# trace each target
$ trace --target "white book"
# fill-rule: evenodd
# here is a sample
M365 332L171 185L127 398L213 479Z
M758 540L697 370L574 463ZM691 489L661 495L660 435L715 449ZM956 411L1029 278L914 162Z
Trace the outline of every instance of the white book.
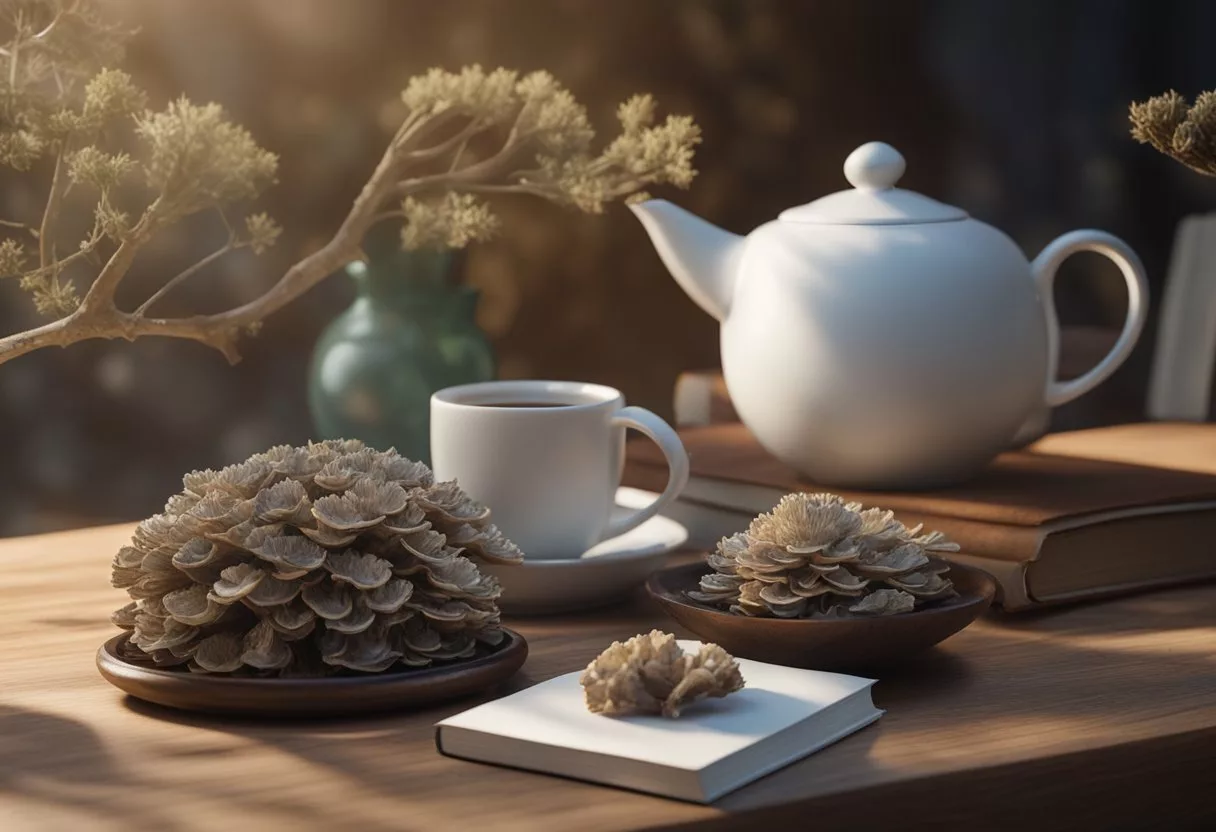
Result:
M746 687L723 698L701 700L683 710L677 719L646 715L602 716L587 711L578 672L563 675L443 720L435 726L438 751L449 756L568 777L705 804L808 755L876 721L884 713L873 705L870 689L875 680L738 659ZM685 652L697 652L700 642L679 641Z

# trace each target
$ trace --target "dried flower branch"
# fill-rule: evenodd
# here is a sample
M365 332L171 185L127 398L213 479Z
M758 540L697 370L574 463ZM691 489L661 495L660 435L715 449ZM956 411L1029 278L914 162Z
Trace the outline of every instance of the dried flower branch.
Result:
M1149 145L1203 175L1216 176L1216 91L1202 92L1191 105L1178 92L1172 91L1131 105L1129 115L1132 126L1131 133L1135 140Z
M402 246L457 248L492 237L500 225L485 195L527 194L594 213L655 183L687 187L695 176L692 161L700 130L688 116L671 116L659 123L651 96L635 96L619 107L620 134L597 153L586 109L550 75L468 67L456 73L435 69L410 81L402 95L408 115L330 242L291 267L254 301L218 314L163 319L150 314L152 307L175 288L233 250L247 248L257 255L273 245L281 230L266 213L247 215L240 232L227 222L234 205L254 198L275 180L277 160L215 104L197 105L182 97L158 112L146 110L146 97L123 71L110 68L119 59L125 33L99 19L96 0L20 0L0 6L9 39L0 42L0 163L25 171L46 157L53 161L48 197L38 222L0 217L0 277L15 277L41 312L61 317L41 327L0 338L0 363L37 349L99 338L173 337L199 341L237 362L239 337L361 254L362 238L373 225L389 218L402 222ZM186 218L215 210L230 231L226 244L167 280L132 312L117 308L115 294L141 249L163 229ZM69 188L92 198L93 229L64 256L56 248L56 230ZM139 153L102 146L112 127L133 123ZM95 268L82 297L75 281L89 264Z

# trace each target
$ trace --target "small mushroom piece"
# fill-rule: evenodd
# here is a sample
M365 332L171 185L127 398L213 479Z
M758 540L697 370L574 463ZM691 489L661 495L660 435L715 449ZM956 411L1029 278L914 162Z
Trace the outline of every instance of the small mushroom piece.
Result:
M743 688L745 683L735 660L717 645L703 644L696 654L685 654L673 635L654 630L648 634L636 636L624 642L615 642L592 661L580 677L587 707L591 712L611 716L638 713L651 713L675 719L691 703L707 697L724 697Z

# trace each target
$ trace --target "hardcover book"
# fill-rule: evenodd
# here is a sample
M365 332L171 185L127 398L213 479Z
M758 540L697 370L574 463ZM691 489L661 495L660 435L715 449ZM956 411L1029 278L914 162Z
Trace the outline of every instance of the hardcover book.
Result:
M951 488L917 492L836 491L849 499L894 510L901 521L941 531L960 544L962 551L950 557L986 570L999 580L1001 604L1010 611L1216 577L1216 550L1208 543L1216 533L1216 476L1195 469L1216 468L1216 455L1205 457L1201 450L1216 447L1216 426L1155 423L1053 434L1028 448L1000 455L977 479ZM751 516L769 510L786 492L824 490L766 453L741 423L736 422L681 429L692 463L692 478L670 515L689 526L693 542L712 546L706 538L744 530ZM659 484L657 454L645 443L630 443L625 485L654 491Z
M737 659L746 687L724 698L703 700L690 705L675 719L649 715L605 716L588 712L577 672L563 675L440 721L435 728L438 751L449 756L573 778L700 803L709 803L761 777L809 755L877 720L884 713L873 705L870 691L874 680ZM686 653L699 650L699 642L679 641Z

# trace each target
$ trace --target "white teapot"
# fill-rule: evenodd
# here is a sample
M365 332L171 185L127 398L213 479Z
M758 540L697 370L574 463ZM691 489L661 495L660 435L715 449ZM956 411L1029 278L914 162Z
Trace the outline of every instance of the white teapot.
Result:
M1098 230L1073 231L1053 241L1031 263L1007 235L956 208L894 186L906 168L903 157L891 146L874 141L852 152L843 169L853 188L786 210L745 237L731 234L666 201L650 200L632 205L668 269L693 300L721 322L721 356L726 385L739 416L766 449L819 484L861 488L924 488L964 480L1009 446L1024 422L1044 407L1071 401L1105 380L1127 357L1144 327L1148 288L1140 259L1123 241ZM1065 258L1078 251L1098 251L1117 263L1128 285L1128 314L1120 336L1108 355L1084 376L1063 382L1054 379L1060 333L1051 291L1056 269Z

